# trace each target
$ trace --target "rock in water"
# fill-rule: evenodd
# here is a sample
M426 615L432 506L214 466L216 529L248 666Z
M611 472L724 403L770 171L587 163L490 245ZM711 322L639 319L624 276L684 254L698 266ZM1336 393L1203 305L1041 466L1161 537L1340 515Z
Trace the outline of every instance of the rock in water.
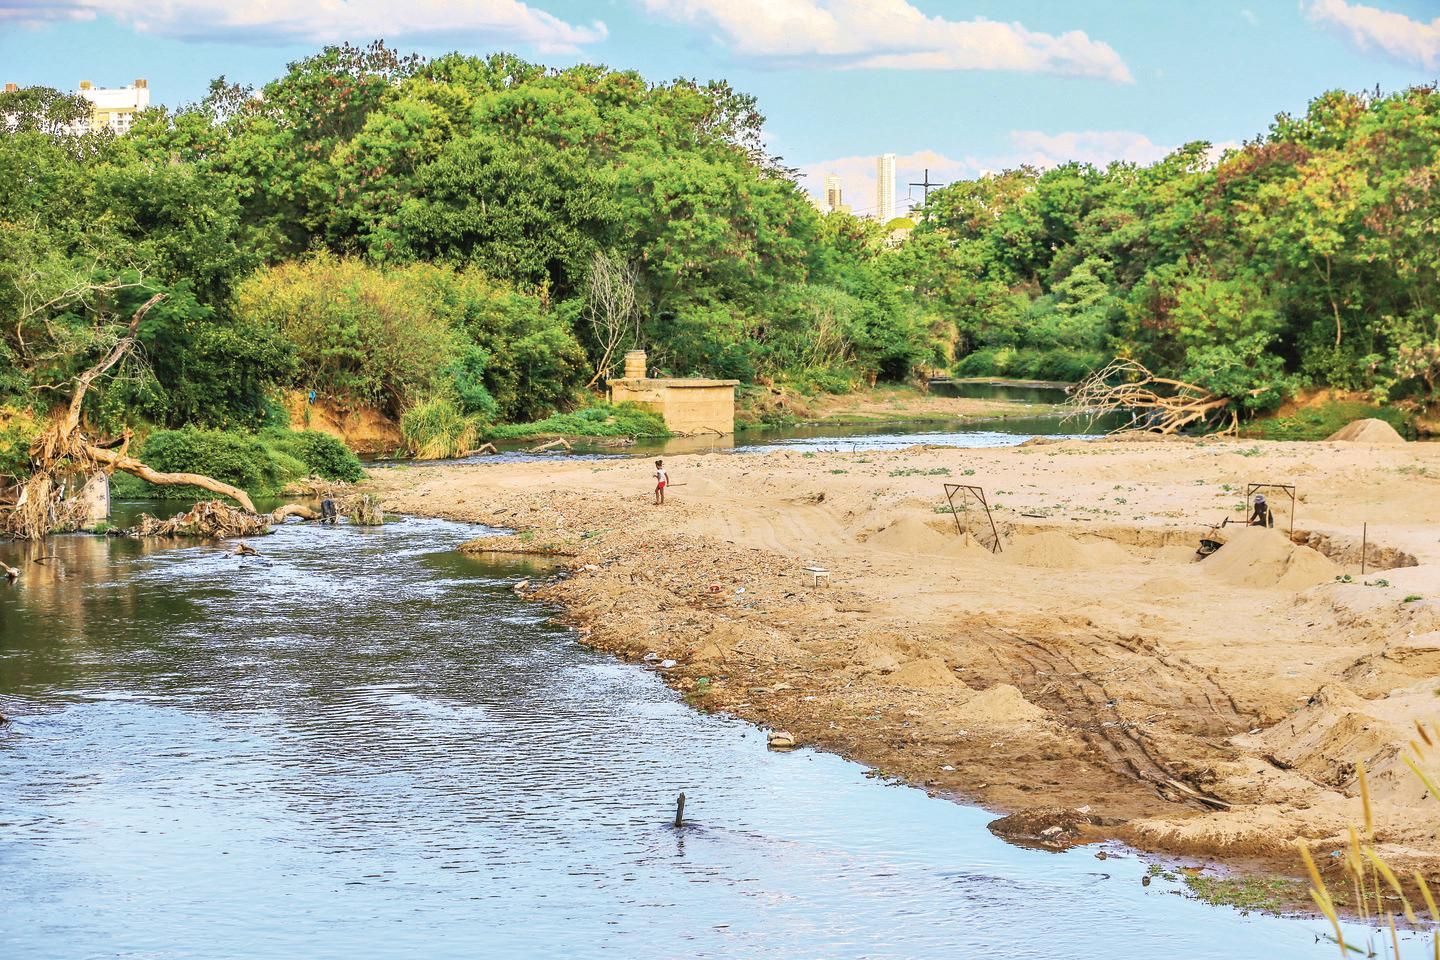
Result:
M795 739L789 732L776 730L769 733L767 741L768 747L773 750L788 750L793 749L796 745Z

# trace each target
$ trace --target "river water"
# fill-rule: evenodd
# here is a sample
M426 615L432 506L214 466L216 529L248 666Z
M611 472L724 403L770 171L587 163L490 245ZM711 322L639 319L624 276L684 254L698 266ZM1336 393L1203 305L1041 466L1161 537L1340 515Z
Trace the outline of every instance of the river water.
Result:
M23 569L19 583L0 586L0 709L13 720L0 734L0 958L84 958L697 957L1333 957L1334 947L1314 940L1321 922L1243 916L1181 898L1164 880L1142 887L1143 864L1122 851L1102 862L1088 848L1059 855L1012 847L988 834L985 812L868 778L861 766L816 752L768 753L762 733L742 722L693 712L650 671L583 649L544 607L519 601L510 587L533 568L473 560L454 551L477 527L412 518L375 530L292 525L256 542L262 556L240 560L220 547L67 536L35 549L0 543L0 557ZM670 824L678 791L689 795L685 827Z

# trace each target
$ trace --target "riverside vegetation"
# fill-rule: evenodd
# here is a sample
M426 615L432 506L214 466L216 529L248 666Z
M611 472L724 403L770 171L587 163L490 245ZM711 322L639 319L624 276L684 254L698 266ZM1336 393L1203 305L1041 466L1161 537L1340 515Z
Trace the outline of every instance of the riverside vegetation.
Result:
M1432 87L1383 94L1324 93L1303 116L1282 115L1258 138L1215 159L1207 143L1186 144L1158 163L1011 170L935 190L907 239L867 220L816 212L783 162L765 151L757 102L722 81L652 83L633 72L586 64L557 71L507 55L407 57L379 44L325 48L257 91L218 79L198 104L143 112L128 135L63 133L85 103L38 87L0 95L0 110L16 121L0 137L0 474L23 476L26 446L74 376L111 347L139 303L163 293L138 330L139 349L86 399L85 421L100 435L175 430L225 431L271 445L290 422L277 400L292 389L345 409L369 407L402 424L413 453L453 453L474 440L548 431L539 421L573 432L658 431L636 411L588 414L592 385L626 347L643 345L662 372L737 378L768 396L838 391L940 371L1076 380L1118 355L1232 401L1244 418L1263 415L1310 387L1339 392L1353 402L1388 404L1402 420L1430 414L1440 373L1437 189L1440 173L1440 96Z

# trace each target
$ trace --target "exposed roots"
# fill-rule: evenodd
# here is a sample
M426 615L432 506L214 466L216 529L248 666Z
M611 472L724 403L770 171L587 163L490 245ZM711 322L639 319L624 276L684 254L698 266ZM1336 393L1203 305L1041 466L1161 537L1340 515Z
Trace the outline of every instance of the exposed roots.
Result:
M1157 376L1136 360L1116 359L1075 386L1068 403L1073 409L1069 417L1082 417L1092 421L1105 414L1119 412L1131 416L1131 423L1112 432L1141 431L1171 436L1193 425L1228 421L1217 433L1233 434L1238 428L1238 412L1232 398L1218 396L1194 384Z

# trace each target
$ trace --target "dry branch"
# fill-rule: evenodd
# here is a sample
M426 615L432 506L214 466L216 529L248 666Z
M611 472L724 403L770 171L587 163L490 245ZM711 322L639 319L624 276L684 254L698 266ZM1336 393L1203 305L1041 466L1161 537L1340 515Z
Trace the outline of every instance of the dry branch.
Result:
M1131 423L1110 432L1115 433L1133 431L1172 435L1194 424L1210 421L1228 412L1230 423L1220 432L1233 433L1238 427L1238 413L1231 398L1218 396L1194 384L1157 376L1137 361L1117 358L1076 385L1068 402L1073 411L1066 418L1083 417L1092 422L1104 414L1120 412L1131 416Z

